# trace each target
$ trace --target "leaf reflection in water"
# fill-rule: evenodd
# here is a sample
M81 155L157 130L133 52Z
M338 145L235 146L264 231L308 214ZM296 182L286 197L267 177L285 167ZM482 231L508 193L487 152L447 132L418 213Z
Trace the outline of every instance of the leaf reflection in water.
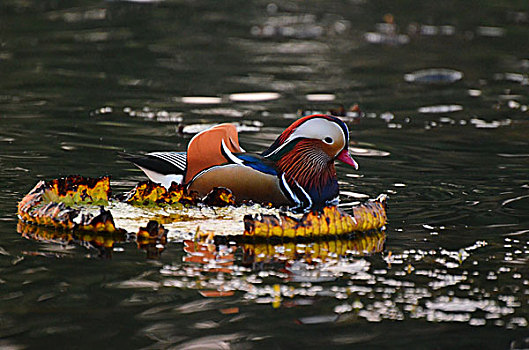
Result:
M338 276L347 275L356 276L352 279L364 280L372 278L366 272L370 267L370 263L358 257L383 251L386 236L384 231L371 231L350 236L303 243L292 241L286 242L248 243L241 245L210 244L188 240L184 241L184 250L183 265L175 262L171 265L166 265L159 271L164 278L163 285L167 287L175 287L181 289L196 289L204 298L230 298L238 292L244 292L244 299L260 304L271 304L273 308L313 304L306 297L333 295L341 298L346 296L348 292L334 290L311 284L335 280Z
M40 226L29 223L19 220L17 227L17 232L26 238L55 245L67 246L71 244L76 244L83 247L97 251L100 257L110 258L114 252L124 250L120 247L116 247L116 244L131 242L136 243L139 249L145 250L147 259L155 259L159 258L164 249L167 242L167 231L160 225L152 221L145 227L139 229L136 235L132 235L120 230L112 232L100 231L64 230L58 230L52 227ZM47 246L46 250L56 250ZM63 256L66 250L60 252Z

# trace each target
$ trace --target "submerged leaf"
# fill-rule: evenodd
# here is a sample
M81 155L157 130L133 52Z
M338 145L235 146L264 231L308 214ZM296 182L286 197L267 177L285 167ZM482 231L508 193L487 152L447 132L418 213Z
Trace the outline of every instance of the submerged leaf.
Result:
M164 226L156 221L151 220L145 227L141 227L136 235L136 240L138 248L146 250L149 258L155 258L159 257L162 252L165 248L167 241L167 229L164 228Z

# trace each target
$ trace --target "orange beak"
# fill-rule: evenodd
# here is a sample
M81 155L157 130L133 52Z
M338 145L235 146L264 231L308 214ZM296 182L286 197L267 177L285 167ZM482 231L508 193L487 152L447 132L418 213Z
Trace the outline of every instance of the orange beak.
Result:
M355 170L358 170L359 167L357 162L352 158L347 149L343 149L338 155L336 158L338 160L355 168Z

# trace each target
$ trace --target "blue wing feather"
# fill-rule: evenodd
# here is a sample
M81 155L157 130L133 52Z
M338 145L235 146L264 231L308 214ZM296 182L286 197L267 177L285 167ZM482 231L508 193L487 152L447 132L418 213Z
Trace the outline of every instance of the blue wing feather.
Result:
M278 172L276 168L272 162L261 156L247 153L239 153L234 155L239 159L242 160L244 165L252 168L258 171L268 174L277 176Z

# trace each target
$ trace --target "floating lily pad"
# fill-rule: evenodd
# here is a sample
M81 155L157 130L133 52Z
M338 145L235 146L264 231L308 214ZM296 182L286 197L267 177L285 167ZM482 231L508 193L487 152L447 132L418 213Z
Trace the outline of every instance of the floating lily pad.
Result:
M382 229L386 222L386 196L352 207L352 216L334 206L326 207L321 211L313 211L298 217L278 212L272 214L269 208L258 206L241 206L242 210L234 206L235 201L231 191L218 187L202 199L192 192L188 192L184 186L173 184L169 189L149 181L141 182L131 191L115 198L110 198L110 183L108 177L95 178L85 178L78 175L49 181L41 181L19 203L18 214L22 223L45 227L64 232L75 232L116 233L137 232L138 245L161 243L168 231L160 224L169 225L181 224L178 229L193 233L197 238L206 238L214 236L236 237L240 240L267 239L271 238L317 240L327 236L346 235L356 232ZM199 228L205 224L214 230ZM117 226L114 220L114 214L119 218ZM226 221L232 220L234 225L226 225ZM145 228L140 226L149 222ZM240 213L246 213L242 219Z
M275 237L290 238L302 237L309 238L314 238L324 236L331 236L360 231L365 231L382 228L386 222L386 196L383 195L375 200L353 207L353 216L342 211L335 206L325 207L322 212L313 211L306 214L299 219L286 215L276 216L272 215L248 216L244 217L245 225L244 235L265 238Z

